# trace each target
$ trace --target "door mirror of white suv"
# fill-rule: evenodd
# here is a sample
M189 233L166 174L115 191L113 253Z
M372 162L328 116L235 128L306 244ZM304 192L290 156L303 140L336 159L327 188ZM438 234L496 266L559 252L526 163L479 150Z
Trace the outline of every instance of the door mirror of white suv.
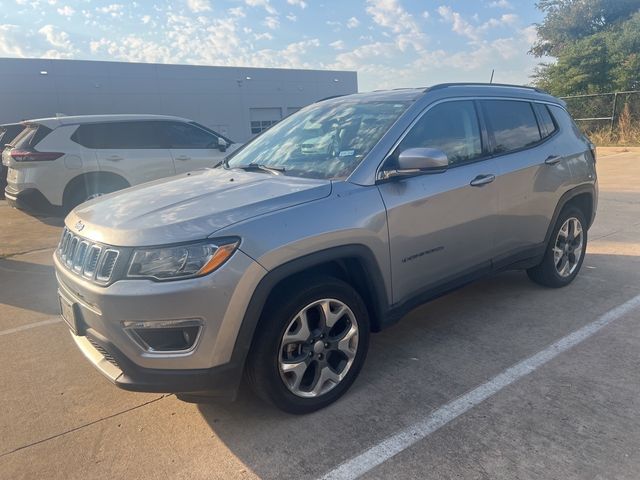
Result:
M410 148L401 152L398 157L396 169L389 169L381 172L381 178L386 179L394 177L409 176L426 173L443 173L448 167L449 162L446 154L440 150L432 148Z
M220 137L218 137L218 148L221 152L225 152L227 150L228 146L227 142L222 138Z

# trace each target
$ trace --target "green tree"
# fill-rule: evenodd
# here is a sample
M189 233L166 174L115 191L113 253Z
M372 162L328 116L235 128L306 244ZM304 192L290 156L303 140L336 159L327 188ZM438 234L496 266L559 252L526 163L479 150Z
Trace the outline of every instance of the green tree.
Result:
M535 84L557 95L592 93L640 88L640 0L541 0L536 6L546 14L543 22L537 26L538 40L530 52L539 57L549 56L557 58L556 63L544 63L539 66L534 75Z

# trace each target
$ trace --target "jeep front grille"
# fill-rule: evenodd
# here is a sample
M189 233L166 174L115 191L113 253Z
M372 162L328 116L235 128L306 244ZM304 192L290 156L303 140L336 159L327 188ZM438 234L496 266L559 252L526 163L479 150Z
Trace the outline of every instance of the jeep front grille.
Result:
M97 244L82 238L74 234L65 227L58 248L57 253L62 264L68 269L77 274L100 283L107 283L111 281L120 253L118 249Z

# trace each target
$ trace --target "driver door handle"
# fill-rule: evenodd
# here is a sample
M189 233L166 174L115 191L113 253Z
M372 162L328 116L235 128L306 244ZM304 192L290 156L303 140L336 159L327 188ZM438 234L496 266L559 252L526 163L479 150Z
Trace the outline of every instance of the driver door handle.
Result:
M189 160L192 158L186 155L180 155L176 157L175 156L176 160L184 161Z
M551 155L545 159L545 164L550 165L554 165L560 162L561 161L561 157L556 155Z
M117 155L113 154L115 155L111 155L107 157L106 156L106 160L111 161L119 161L123 159L120 155Z
M479 175L473 179L470 183L471 186L482 186L491 183L495 180L495 175L493 174L488 174L484 175Z

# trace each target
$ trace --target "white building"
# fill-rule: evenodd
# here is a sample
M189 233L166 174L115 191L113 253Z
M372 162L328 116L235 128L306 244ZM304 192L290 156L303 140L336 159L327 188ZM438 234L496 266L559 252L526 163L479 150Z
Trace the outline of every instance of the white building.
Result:
M176 115L195 120L236 141L244 142L283 117L313 102L327 97L357 92L357 72L154 64L68 60L28 59L0 58L0 124L61 114L70 115L124 113L143 113Z

